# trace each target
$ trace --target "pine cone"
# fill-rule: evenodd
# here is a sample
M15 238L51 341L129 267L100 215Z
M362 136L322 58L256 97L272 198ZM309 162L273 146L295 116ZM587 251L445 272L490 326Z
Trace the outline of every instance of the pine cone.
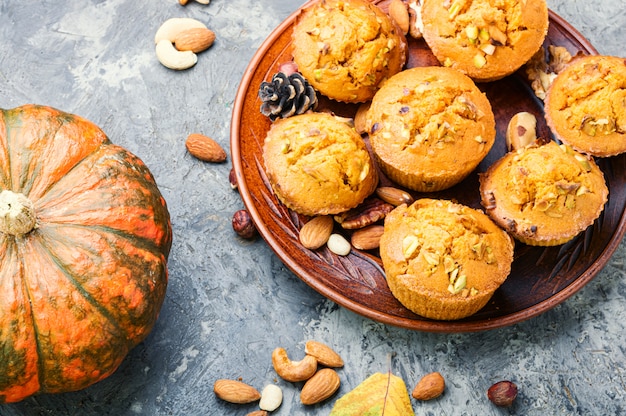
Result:
M297 72L287 75L282 72L277 72L272 78L271 82L262 82L259 91L259 97L262 101L260 111L273 122L278 118L286 118L298 114L302 114L310 109L315 109L317 105L317 98L315 90L301 74Z

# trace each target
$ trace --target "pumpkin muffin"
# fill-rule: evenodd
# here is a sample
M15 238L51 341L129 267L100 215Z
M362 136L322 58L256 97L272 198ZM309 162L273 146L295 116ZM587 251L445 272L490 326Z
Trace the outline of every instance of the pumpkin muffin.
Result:
M529 60L540 48L547 34L549 21L548 8L545 0L503 0L496 2L485 0L454 0L450 1L432 0L424 0L422 7L423 37L438 60L445 66L450 66L466 74L478 82L494 81L513 73Z
M297 19L292 35L293 57L298 69L314 88L327 97L338 101L351 103L370 101L382 81L401 70L406 60L407 44L405 36L396 24L379 8L368 0L318 0L306 8Z
M278 199L289 208L299 213L311 216L316 215L337 214L355 207L374 191L378 182L378 175L362 137L357 133L353 125L345 119L336 117L326 113L308 113L279 120L273 123L264 141L263 156L267 177Z
M380 253L388 284L392 293L405 307L419 315L436 320L454 320L470 316L485 306L495 291L508 277L513 259L514 244L512 238L481 211L451 201L432 199L419 199L409 206L401 204L386 216L380 244Z
M558 145L555 141L541 146L532 146L508 153L492 165L480 178L481 202L489 216L518 240L529 245L550 246L562 244L572 239L595 221L601 213L608 198L608 190L602 172L591 158L577 152L567 145Z
M372 148L381 169L391 180L410 189L423 192L437 191L453 186L469 175L489 152L495 140L495 120L489 101L470 78L453 69L433 66L412 68L401 72L390 78L374 96L366 116L366 125Z
M548 91L545 102L545 111L547 123L557 138L580 152L600 157L612 156L626 152L626 63L624 58L594 55L575 58L568 66L557 75Z

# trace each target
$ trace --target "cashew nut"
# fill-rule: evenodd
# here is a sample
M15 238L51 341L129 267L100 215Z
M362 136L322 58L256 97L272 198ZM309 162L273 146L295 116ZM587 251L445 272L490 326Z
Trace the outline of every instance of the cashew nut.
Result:
M195 65L198 59L195 53L190 50L180 51L174 45L175 39L182 33L191 29L209 29L201 21L191 18L170 18L160 26L155 35L156 53L157 57L162 64L170 69L181 70L189 68Z
M317 370L317 359L311 355L307 355L300 361L294 361L290 360L286 351L284 348L276 348L272 354L272 360L273 366L277 374L286 381L297 382L306 380L313 376Z
M197 55L191 51L178 51L169 40L163 39L156 44L156 54L159 61L168 68L176 70L181 70L189 68L193 66L197 63Z
M161 40L166 39L172 42L183 31L196 28L207 28L205 24L197 19L189 18L171 18L167 20L160 26L155 35L155 44L158 44Z

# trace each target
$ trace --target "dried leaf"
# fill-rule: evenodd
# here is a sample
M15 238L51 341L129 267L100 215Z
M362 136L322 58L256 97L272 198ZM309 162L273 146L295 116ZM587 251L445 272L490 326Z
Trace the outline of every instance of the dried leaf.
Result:
M414 416L413 410L405 383L402 379L390 373L385 374L381 373L375 373L364 381L354 389L346 394L336 401L332 410L329 416L351 416L355 415L372 416Z

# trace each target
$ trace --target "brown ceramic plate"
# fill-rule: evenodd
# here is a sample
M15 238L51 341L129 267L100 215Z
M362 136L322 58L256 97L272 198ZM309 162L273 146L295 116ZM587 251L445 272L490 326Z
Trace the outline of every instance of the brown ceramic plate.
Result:
M532 247L517 243L515 250L515 258L510 276L484 308L473 316L457 321L434 321L419 316L404 308L392 295L387 286L380 260L375 252L362 252L354 249L347 257L336 256L325 247L314 252L301 246L298 239L298 231L307 219L288 210L274 197L264 172L262 156L263 141L271 123L259 110L261 104L257 95L260 83L271 78L281 63L291 60L291 31L298 10L276 28L255 54L244 75L236 97L231 128L231 154L241 196L261 235L287 267L308 285L329 299L358 314L386 324L417 330L436 332L465 332L486 330L506 326L537 316L564 301L583 287L602 269L618 246L625 232L626 174L626 155L599 160L610 191L609 200L601 217L588 230L566 245L549 248ZM504 133L510 117L520 111L529 111L541 116L543 107L530 88L522 70L498 82L479 85L491 101L497 121L497 141L488 156L470 177L452 189L426 196L455 199L469 206L480 208L478 188L478 172L482 172L505 152ZM596 50L582 35L556 14L550 12L550 25L546 43L564 46L572 53L598 54ZM407 67L434 65L438 63L424 42L409 39L409 56ZM353 117L357 106L341 104L320 97L318 111L327 108L344 117ZM553 137L540 116L537 129L541 137ZM374 1L386 11L388 0Z

